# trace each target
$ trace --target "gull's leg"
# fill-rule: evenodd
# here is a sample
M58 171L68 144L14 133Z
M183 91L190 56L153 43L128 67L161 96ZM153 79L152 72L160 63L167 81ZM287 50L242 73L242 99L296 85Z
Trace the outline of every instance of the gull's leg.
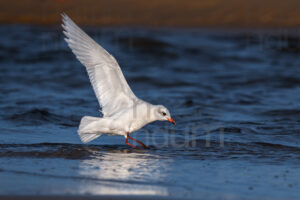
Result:
M129 136L129 132L125 133L127 134L127 138L131 139L131 140L135 141L143 147L143 148L148 149L150 148L147 146L142 142Z
M127 136L125 140L125 143L130 146L136 149L141 149L139 148L138 147L133 145L129 143L127 138L129 135L127 132Z

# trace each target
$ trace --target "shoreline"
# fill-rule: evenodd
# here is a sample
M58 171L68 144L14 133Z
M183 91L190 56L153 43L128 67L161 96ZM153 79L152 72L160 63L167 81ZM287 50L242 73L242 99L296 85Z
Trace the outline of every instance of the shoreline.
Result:
M9 1L0 1L0 23L11 24L17 23L24 24L54 25L60 23L60 14L64 12L80 25L105 26L140 26L145 27L189 27L193 28L197 27L246 28L295 28L300 27L300 2L293 0L287 0L284 2L267 0L263 2L258 0L248 1L229 0L227 1L216 0L206 1L202 0L198 1L194 0L178 1L175 3L171 0L165 0L161 1L155 0L150 2L135 0L113 0L109 1L99 0L101 1L91 0L84 1L78 0L47 0L43 1L27 0L22 1L13 0Z

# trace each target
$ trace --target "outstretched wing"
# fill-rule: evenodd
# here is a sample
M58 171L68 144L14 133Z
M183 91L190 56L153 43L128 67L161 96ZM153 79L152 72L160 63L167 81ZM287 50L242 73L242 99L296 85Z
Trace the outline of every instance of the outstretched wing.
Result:
M79 61L85 66L95 93L100 105L102 108L102 112L104 116L108 116L112 115L116 112L123 108L132 106L134 102L138 100L137 98L131 90L117 62L114 57L98 44L91 38L70 19L66 14L62 14L63 27L65 36L66 36L65 40L76 56Z

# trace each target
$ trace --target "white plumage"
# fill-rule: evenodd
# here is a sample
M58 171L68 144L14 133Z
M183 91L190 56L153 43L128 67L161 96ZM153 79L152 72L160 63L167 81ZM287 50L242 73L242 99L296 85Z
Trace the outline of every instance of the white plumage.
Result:
M85 66L95 93L100 105L102 109L103 118L84 116L81 121L78 132L82 142L86 143L98 137L102 134L109 134L124 135L128 144L127 137L131 139L129 133L137 130L149 123L156 120L167 120L175 124L174 120L171 117L169 112L165 107L160 105L156 106L139 99L136 97L130 88L115 58L91 38L70 19L66 14L62 14L62 18L63 22L62 26L66 37L65 40L78 60ZM136 147L130 144L130 146Z

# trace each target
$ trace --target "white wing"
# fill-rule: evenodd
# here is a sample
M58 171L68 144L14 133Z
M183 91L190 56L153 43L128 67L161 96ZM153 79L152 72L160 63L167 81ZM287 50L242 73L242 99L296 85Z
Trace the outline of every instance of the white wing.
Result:
M91 38L70 19L66 14L62 14L62 18L63 22L62 26L64 30L64 34L67 35L65 39L71 49L78 59L86 68L95 93L100 105L102 109L103 116L110 116L117 112L123 108L132 106L134 102L138 100L131 90L127 83L117 62L114 57L98 44Z

